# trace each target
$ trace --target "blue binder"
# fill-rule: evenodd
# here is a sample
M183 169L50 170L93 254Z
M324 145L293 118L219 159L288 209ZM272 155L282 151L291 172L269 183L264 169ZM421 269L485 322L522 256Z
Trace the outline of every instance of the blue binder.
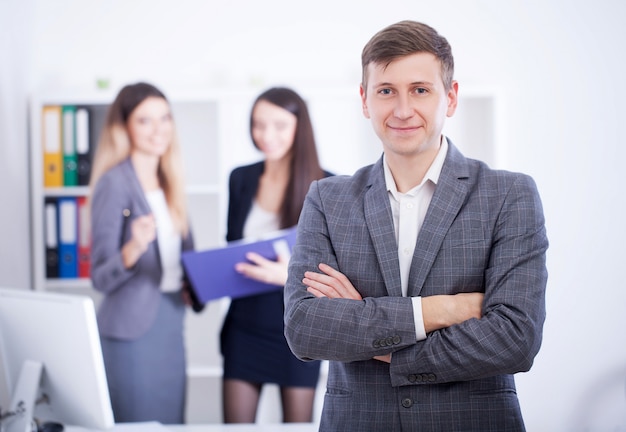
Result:
M209 301L224 297L236 298L249 296L282 289L284 287L259 282L248 278L236 272L234 268L236 263L248 261L245 256L249 252L255 252L268 259L275 260L280 249L289 248L284 253L290 252L295 242L296 236L296 227L274 233L270 238L253 242L245 240L232 242L225 247L196 252L196 251L182 252L182 262L189 282L200 303L205 304Z
M58 242L59 248L59 278L74 278L78 277L78 270L77 259L78 251L77 206L76 199L72 197L63 197L58 199L58 208L59 230Z

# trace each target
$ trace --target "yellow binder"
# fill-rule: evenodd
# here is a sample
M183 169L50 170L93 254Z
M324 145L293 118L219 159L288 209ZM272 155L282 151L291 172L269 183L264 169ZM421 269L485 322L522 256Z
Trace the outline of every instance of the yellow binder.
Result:
M63 159L62 138L61 133L62 129L61 116L61 106L51 106L43 106L42 117L42 131L43 153L44 187L59 187L63 186Z

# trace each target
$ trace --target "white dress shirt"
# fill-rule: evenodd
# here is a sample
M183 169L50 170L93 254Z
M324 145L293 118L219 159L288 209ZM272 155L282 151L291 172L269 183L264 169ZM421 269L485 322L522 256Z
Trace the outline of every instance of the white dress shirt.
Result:
M448 148L447 140L442 136L440 149L424 177L421 183L406 193L398 192L393 176L384 156L383 161L385 179L390 201L398 250L402 292L403 296L407 296L409 275L416 241L441 172ZM426 334L422 311L421 297L412 297L416 335L416 340L422 340L426 338Z
M250 211L247 217L244 225L243 234L243 239L260 239L269 234L279 230L279 217L277 213L270 212L260 207L256 200L254 200Z

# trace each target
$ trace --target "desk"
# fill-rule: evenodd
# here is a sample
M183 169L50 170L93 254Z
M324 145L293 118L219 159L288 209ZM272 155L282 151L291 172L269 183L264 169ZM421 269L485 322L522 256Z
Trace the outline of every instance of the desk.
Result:
M235 424L189 425L174 426L168 425L167 428L172 432L318 432L318 425L313 423L299 423L297 424Z
M314 423L267 424L211 424L201 425L197 424L181 425L164 425L147 423L139 424L134 424L130 423L117 425L108 431L96 431L74 426L66 426L65 432L318 432L318 425Z

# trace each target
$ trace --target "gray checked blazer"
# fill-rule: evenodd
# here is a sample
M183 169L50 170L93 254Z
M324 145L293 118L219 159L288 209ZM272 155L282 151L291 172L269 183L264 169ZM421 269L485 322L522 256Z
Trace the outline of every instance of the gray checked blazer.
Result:
M151 243L146 251L132 268L126 269L122 261L121 248L131 237L131 221L141 215L151 214L151 210L130 160L126 159L106 172L99 180L95 187L91 201L92 246L91 255L91 278L95 289L104 295L97 314L100 335L128 340L137 338L148 330L155 319L161 295L160 286L162 270L157 240ZM182 250L193 249L193 239L190 233L183 241L181 246Z
M424 341L416 342L411 300L401 295L400 272L392 216L384 179L382 159L350 176L336 176L312 183L302 211L285 290L285 334L292 351L301 359L330 359L329 375L319 431L458 431L524 431L513 374L529 370L540 347L545 316L545 292L547 277L545 254L548 247L542 205L534 182L528 175L492 170L481 162L465 158L449 140L449 148L436 189L417 240L409 277L409 297L484 291L483 317L431 333ZM318 263L326 263L344 273L361 293L363 301L312 297L301 282L306 270L316 270ZM371 359L393 351L391 365Z

